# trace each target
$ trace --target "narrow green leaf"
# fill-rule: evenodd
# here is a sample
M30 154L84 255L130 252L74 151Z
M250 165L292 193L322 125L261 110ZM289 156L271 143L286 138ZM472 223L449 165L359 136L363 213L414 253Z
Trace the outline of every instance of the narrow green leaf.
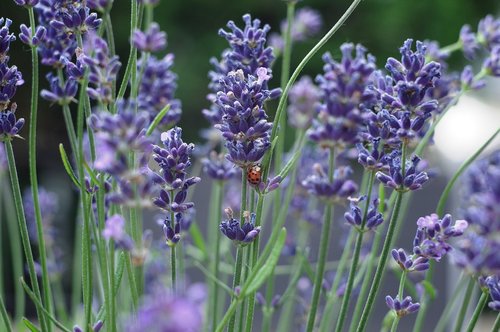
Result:
M83 165L90 177L94 185L98 186L100 185L100 181L99 180L95 174L95 173L85 161L83 164Z
M170 109L170 104L167 104L156 116L148 128L146 132L146 136L150 136L154 130L159 124L164 117L168 112Z
M63 145L61 142L59 145L59 149L64 168L69 176L73 182L77 187L80 187L80 184L75 175L75 174L72 169L68 158Z
M115 281L114 290L115 294L118 293L118 290L120 286L123 275L125 264L125 260L126 256L124 252L122 251L119 256L118 261L117 267L115 273ZM100 320L104 320L105 314L106 313L104 305L101 305L101 306L96 316L96 321Z
M39 329L25 317L22 318L22 323L30 330L28 331L35 332L41 332L41 330Z
M9 317L4 304L3 298L0 295L0 313L4 322L4 326L6 330L6 332L11 332L12 330L12 328Z
M266 280L272 273L274 269L277 264L283 248L286 238L286 228L282 228L279 236L276 243L267 260L261 268L259 269L254 278L248 279L244 286L242 288L241 295L239 296L244 297L258 290L259 288Z
M193 222L189 230L191 236L194 244L196 248L198 248L203 254L205 259L208 255L205 242L201 231L197 223Z
M433 285L429 281L425 280L421 282L421 283L424 288L426 292L430 297L431 300L434 300L436 296L436 291Z
M71 330L67 328L61 323L49 312L47 310L38 299L34 293L26 283L22 277L21 276L20 281L24 289L33 302L40 306L45 316L53 322L61 331L66 332L71 332ZM39 331L32 323L27 320L28 319L23 318L23 321L26 326L26 321L30 324L37 330L34 331ZM30 328L29 326L26 327ZM35 330L30 330L33 331Z
M285 178L295 165L297 161L301 155L305 140L302 137L301 141L298 146L291 159L287 162L278 175L283 179Z
M193 264L201 270L207 277L208 278L214 282L215 282L230 295L234 294L233 293L232 289L229 287L223 282L215 276L201 264L197 261L194 261Z

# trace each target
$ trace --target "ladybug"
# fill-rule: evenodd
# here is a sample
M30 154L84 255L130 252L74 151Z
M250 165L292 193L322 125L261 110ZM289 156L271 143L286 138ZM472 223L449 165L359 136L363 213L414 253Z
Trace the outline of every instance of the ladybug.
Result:
M256 186L260 184L262 175L262 165L259 163L257 163L252 165L248 166L247 171L247 180L251 185L255 185Z

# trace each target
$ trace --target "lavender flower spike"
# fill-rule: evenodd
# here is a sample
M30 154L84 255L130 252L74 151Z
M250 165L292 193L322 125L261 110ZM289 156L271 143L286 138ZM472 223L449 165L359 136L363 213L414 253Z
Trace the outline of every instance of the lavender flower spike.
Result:
M11 103L10 109L6 110L0 111L0 141L9 140L13 137L20 137L18 134L24 125L25 121L24 118L16 119L15 112L17 108L16 103Z
M362 213L359 203L366 199L366 196L362 196L358 199L350 199L350 207L351 211L344 214L344 217L348 223L354 226L359 230L362 231L361 227L362 221ZM383 222L383 218L382 214L378 210L379 201L376 197L370 205L366 217L365 227L370 230L375 228Z
M225 211L229 219L224 221L220 225L220 229L222 233L236 244L241 246L245 246L254 241L259 234L261 229L260 226L255 227L255 221L256 215L254 214L245 213L245 221L241 226L240 222L233 217L233 212L231 208L226 208Z
M120 215L117 214L110 217L106 220L105 227L102 233L103 237L107 240L111 239L115 241L116 246L125 250L130 251L133 247L133 242L132 240L125 231L125 222L124 218Z
M209 158L205 158L202 160L203 168L204 172L211 178L215 180L228 180L236 175L237 169L229 162L225 159L223 154L217 154L214 150L209 154Z
M401 301L400 300L396 298L392 298L391 296L386 296L386 303L389 308L395 311L398 317L403 317L407 315L418 311L420 307L420 303L414 303L413 304L412 299L409 295Z
M34 35L32 35L32 33L31 29L26 26L25 24L21 24L20 27L21 32L19 35L20 40L24 43L32 47L34 46L38 46L46 35L46 28L42 26L37 27Z
M371 83L371 77L376 67L374 57L366 53L366 49L362 45L345 44L341 45L342 57L340 62L335 61L329 53L323 55L324 67L324 74L317 77L317 81L322 92L322 103L318 111L318 115L308 133L309 138L323 147L345 146L359 142L361 133L365 125L365 114L367 110L367 106L375 103L375 95L367 88Z
M406 169L404 175L402 173L400 151L396 150L388 156L389 160L389 174L380 171L376 173L376 178L386 186L396 190L404 192L407 191L412 191L420 189L424 183L428 181L428 175L424 172L418 172L417 167L420 160L419 156L414 155L410 161L406 160Z
M293 85L289 93L289 102L290 104L287 110L289 122L292 127L300 129L308 129L319 106L320 93L319 89L314 84L309 76L303 76L300 80Z
M488 303L488 305L491 309L496 311L500 311L500 277L498 276L491 276L486 279L486 284L489 290L492 301Z
M27 8L36 6L39 2L39 0L14 0L15 3L20 6L27 7Z
M353 172L349 167L337 168L334 174L333 180L331 183L321 164L315 164L313 167L315 174L308 176L302 183L303 186L308 189L309 193L332 202L340 201L355 193L359 187L351 180L346 178Z
M132 37L132 42L134 46L138 49L143 52L157 52L165 49L167 43L166 38L166 33L160 30L159 25L155 22L153 22L145 33L139 30L135 30Z
M177 242L181 239L180 234L184 218L184 214L193 209L195 203L186 201L189 188L199 182L201 178L195 177L187 177L187 168L191 165L190 156L194 148L194 144L188 144L183 142L182 137L182 131L180 127L175 127L161 134L161 138L164 148L155 145L153 148L154 153L153 158L160 167L160 171L156 173L154 181L161 186L159 194L153 201L156 206L171 213L164 223L163 228L168 246L175 246ZM171 214L175 214L175 220L171 220Z

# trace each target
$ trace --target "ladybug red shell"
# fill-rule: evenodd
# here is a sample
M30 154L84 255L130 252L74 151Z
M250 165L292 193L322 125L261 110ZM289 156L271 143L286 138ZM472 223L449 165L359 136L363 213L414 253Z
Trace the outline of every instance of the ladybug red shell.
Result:
M256 186L260 184L262 175L262 168L261 164L256 164L250 165L247 169L247 180L251 185L255 185Z

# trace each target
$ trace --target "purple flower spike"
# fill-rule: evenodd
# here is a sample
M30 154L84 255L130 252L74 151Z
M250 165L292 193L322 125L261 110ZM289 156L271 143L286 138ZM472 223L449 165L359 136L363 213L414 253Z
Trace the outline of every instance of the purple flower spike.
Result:
M291 34L292 40L297 41L302 41L307 39L317 34L320 30L322 26L322 19L320 13L317 11L307 7L304 7L297 10L292 25ZM286 31L287 27L286 21L283 21L281 25L281 30L282 32Z
M323 24L321 16L319 12L308 7L304 7L297 10L292 23L291 32L291 38L294 42L307 40L309 38L317 34L320 30ZM283 51L284 43L283 37L287 29L287 21L283 20L280 25L281 34L275 33L271 33L269 40L276 53Z
M18 134L24 125L25 121L24 118L16 119L15 112L17 108L16 102L10 105L10 109L0 111L0 141L5 140L11 139L13 137L20 137Z
M160 122L161 129L167 129L175 125L179 122L182 113L180 100L175 99L175 92L177 88L177 76L172 70L174 63L174 54L168 54L160 59L153 56L149 57L147 62L144 67L144 60L140 60L137 67L139 73L143 67L145 72L139 85L138 98L138 104L140 109L148 112L151 122L155 118L160 111L168 104L170 108L167 113Z
M369 150L360 143L356 144L358 152L358 161L365 169L370 170L379 170L386 169L388 165L388 159L383 150L384 149L379 149L380 142L380 138L374 138L370 147L371 150Z
M210 177L215 180L220 180L224 181L234 177L237 173L237 169L231 163L226 160L223 154L218 154L214 151L212 151L209 156L209 158L205 158L202 160L204 172Z
M231 72L221 82L224 90L217 93L217 105L223 112L222 122L216 126L222 133L222 135L226 141L225 145L228 150L227 159L242 168L247 168L260 160L271 144L270 139L271 123L267 121L267 116L263 106L265 101L276 98L280 94L280 90L269 90L265 88L267 81L271 78L269 69L262 67L257 70L256 76L251 75L245 76L243 69Z
M167 245L171 246L175 246L180 240L181 239L181 235L180 233L182 229L183 219L183 214L181 213L176 213L175 215L175 219L173 223L171 222L170 218L166 218L163 225L163 229L167 244Z
M409 295L401 301L400 300L396 298L392 298L391 296L386 296L386 303L389 308L395 311L398 317L403 317L409 314L414 313L418 311L420 307L420 303L414 303L413 304L412 299Z
M32 47L34 46L38 46L42 41L45 36L46 32L46 28L42 26L38 26L36 29L35 34L33 37L31 29L26 26L25 24L21 24L20 27L21 32L19 35L20 40L24 43Z
M317 81L322 92L323 102L319 109L318 115L308 133L310 139L324 147L341 146L357 143L360 139L359 135L365 124L365 117L366 107L375 103L375 95L367 89L371 82L371 75L375 69L375 57L366 54L366 50L362 45L345 44L341 45L342 57L340 62L335 61L329 53L322 56L325 63L324 74L317 77Z
M489 55L486 59L483 64L483 70L488 74L492 76L496 76L496 77L500 76L500 44L498 45L493 47L490 54Z
M311 194L334 202L341 201L355 193L358 189L356 184L352 180L346 179L353 171L348 167L342 167L335 170L333 181L329 181L328 177L321 164L316 164L313 166L315 174L308 176L302 183L303 186L308 189L309 193Z
M246 213L245 221L242 225L238 220L234 219L232 209L228 208L225 211L229 219L222 221L219 227L221 231L225 236L231 240L237 245L241 246L245 246L252 242L256 239L259 234L261 229L260 226L255 227L255 220L256 216L254 213L250 214Z
M166 33L160 30L159 25L155 22L153 22L145 33L139 30L135 30L132 37L132 42L134 46L138 49L143 52L157 52L162 50L166 48L167 43L166 38Z
M7 57L7 61L5 58L10 48L10 44L11 42L17 40L12 32L11 34L9 29L11 24L12 24L12 20L8 19L0 18L0 26L2 26L0 29L0 61L1 63L9 61Z
M414 241L414 253L419 256L431 259L438 261L450 251L453 249L449 243L449 238L463 236L464 230L468 227L468 223L464 220L457 220L453 226L452 223L452 217L448 214L441 219L440 220L436 214L431 214L431 215L419 218L416 223L418 227Z
M362 223L362 211L360 207L359 208L359 203L365 200L367 196L362 196L358 199L351 199L350 206L350 212L345 212L344 217L348 223L352 225L361 230L360 228ZM376 197L370 205L366 217L365 227L370 230L375 228L383 222L383 217L381 213L377 211L379 202Z
M486 84L486 82L482 79L476 79L473 72L472 68L470 65L466 66L465 66L461 74L460 79L461 84L463 88L477 90L483 88Z
M478 42L485 46L488 50L492 50L496 46L500 45L500 18L495 18L491 15L488 15L478 23L478 34L477 36Z
M310 127L313 118L319 106L320 92L318 88L313 83L309 76L303 76L300 80L293 85L289 93L289 102L290 104L287 110L288 114L288 119L292 127L299 129L306 129Z
M473 60L480 48L480 46L475 33L471 29L470 25L464 25L460 31L460 41L462 44L462 49L465 57L469 60Z
M239 69L243 70L245 75L255 75L258 68L261 67L269 68L274 58L273 53L271 48L265 46L266 42L266 36L271 27L266 24L261 29L261 22L257 19L252 20L250 15L246 13L243 17L246 26L242 29L238 28L233 21L228 21L227 27L232 31L228 32L222 29L219 30L219 35L225 38L229 43L231 50L224 54L224 61L227 68L227 72Z
M469 168L465 175L464 185L461 191L461 216L468 221L469 225L467 230L457 243L457 250L452 253L455 263L469 273L486 276L491 275L500 275L500 240L498 236L500 229L500 187L500 150L497 149L486 157L473 163Z
M380 171L376 173L376 178L386 186L399 191L412 191L420 189L422 186L428 179L427 173L418 171L417 167L420 160L419 156L414 155L410 161L406 161L406 169L404 175L402 174L401 163L401 151L396 150L388 156L389 160L389 174Z
M158 196L154 199L153 203L158 207L162 209L175 214L175 220L166 219L163 227L168 245L173 246L181 239L180 233L183 225L187 229L189 221L182 221L190 216L186 214L195 207L193 202L186 202L188 189L200 181L199 177L187 177L187 168L191 165L190 156L194 148L194 144L188 144L183 142L182 137L182 131L180 127L175 127L161 134L161 138L164 148L155 145L153 148L153 158L160 168L160 171L154 174L154 179L155 183L160 185L161 189Z
M110 57L107 42L103 39L94 34L90 34L86 44L84 46L84 55L81 59L89 68L90 72L88 78L92 87L87 88L87 92L92 99L95 99L104 104L108 104L113 102L112 89L113 82L116 80L121 65L118 56ZM91 57L86 55L92 54L94 55Z
M36 6L39 2L39 0L14 0L14 1L17 5L27 7L27 8Z
M107 240L111 239L115 241L115 245L119 248L128 251L132 250L133 246L133 241L130 237L125 231L125 222L124 218L120 215L117 214L110 217L106 220L105 227L102 233L103 237Z
M423 271L428 270L430 266L428 258L416 256L417 255L408 256L404 250L401 248L397 250L395 249L392 250L392 256L396 262L402 269L410 272L413 271Z
M72 102L76 102L75 96L78 90L78 85L76 81L71 78L67 79L63 86L61 87L60 78L51 73L47 74L47 79L50 83L50 90L43 89L40 93L41 97L53 103L56 103L60 105L68 105Z
M54 29L62 31L68 34L82 33L83 34L91 30L96 30L102 22L102 19L97 18L97 13L90 13L90 8L86 7L86 2L82 3L77 3L66 6L61 6L59 10L56 14L56 17L50 21L50 24Z
M491 309L496 311L500 311L500 278L497 274L497 276L491 276L487 278L486 279L486 284L489 290L492 301L488 303L488 305Z

